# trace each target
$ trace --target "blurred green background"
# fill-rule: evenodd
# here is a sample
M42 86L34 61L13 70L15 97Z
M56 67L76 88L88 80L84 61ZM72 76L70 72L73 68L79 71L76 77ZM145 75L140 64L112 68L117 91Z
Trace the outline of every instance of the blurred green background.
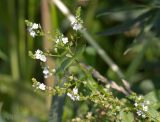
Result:
M27 29L24 22L26 19L33 22L40 23L45 31L52 31L59 28L64 34L69 34L72 30L67 19L54 5L51 1L43 0L0 0L0 122L47 122L50 109L49 107L51 98L49 98L34 92L32 86L31 77L37 77L42 82L44 82L42 71L39 64L31 59L28 55L28 50L35 51L37 48L42 49L48 49L50 44L46 39L41 37L31 38L27 32ZM160 28L160 4L159 0L103 0L62 0L74 15L75 11L78 6L82 6L82 18L84 21L84 25L87 30L96 41L115 63L119 66L127 80L131 85L133 91L142 94L146 94L154 90L154 91L160 89L160 42L159 38ZM85 63L92 66L105 76L111 80L115 80L119 83L120 80L117 76L102 59L96 52L96 50L90 45L88 43L86 49L82 58ZM76 114L71 114L67 116L65 112L63 121L67 121L69 117L75 117ZM69 107L65 106L65 111L72 113ZM56 62L52 59L48 62L52 65ZM53 81L47 81L47 84L51 85ZM83 103L82 108L86 108L86 104Z

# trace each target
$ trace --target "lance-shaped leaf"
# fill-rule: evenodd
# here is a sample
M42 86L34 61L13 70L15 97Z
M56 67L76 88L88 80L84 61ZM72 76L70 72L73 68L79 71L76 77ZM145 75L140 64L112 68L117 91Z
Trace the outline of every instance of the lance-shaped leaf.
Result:
M130 20L128 20L120 25L118 25L112 28L106 30L102 32L99 32L98 35L112 35L122 33L126 31L127 31L137 23L139 22L140 23L144 21L146 19L150 17L155 13L157 9L152 9L140 15L134 19Z

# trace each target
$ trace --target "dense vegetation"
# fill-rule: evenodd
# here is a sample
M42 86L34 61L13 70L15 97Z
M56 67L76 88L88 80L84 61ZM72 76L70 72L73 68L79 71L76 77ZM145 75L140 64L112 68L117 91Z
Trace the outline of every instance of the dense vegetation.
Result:
M76 9L81 5L81 17L85 29L77 34L72 27L66 16L56 7L52 1L24 0L0 0L0 7L0 67L0 121L8 122L12 122L62 121L79 121L79 119L85 121L118 121L122 116L122 121L130 122L135 121L153 121L158 122L160 106L160 74L160 43L159 39L160 23L160 4L159 0L119 0L118 2L115 0L110 1L104 0L61 0L71 12L79 17L79 13L76 14ZM52 43L52 39L62 34L72 40L76 39L78 44L72 43L78 48L71 50L74 54L66 52L70 49L60 50L66 56L58 59L53 56L49 58L46 64L52 68L59 69L51 73L55 74L46 79L43 75L44 65L36 60L32 60L30 57L37 59L34 54L37 49L44 50L46 56L51 56L50 52L46 52L50 49L54 50L55 46L59 49L59 45ZM80 97L81 101L71 101L80 98L76 97L71 99L63 95L59 97L56 93L61 94L66 93L66 89L60 88L65 80L71 81L65 86L70 93L73 88L75 94L81 92ZM151 104L150 109L146 119L139 117L140 113L133 107L139 106L134 103L141 103L146 104L142 108L148 105L148 100ZM39 36L32 37L28 31L28 26L32 26L33 23L40 23L44 32L41 31L37 32ZM47 92L35 92L37 82L43 83L49 86ZM78 78L75 88L78 87L78 91L72 87L71 83L75 80L74 77ZM85 82L80 82L86 80L90 80L94 82L85 86ZM60 79L61 81L55 89L52 89L53 84L57 83ZM99 104L105 105L112 104L113 108L101 106ZM61 46L64 47L68 40L64 40ZM120 116L112 115L119 110ZM68 71L73 73L68 78ZM126 90L119 90L120 85ZM108 91L104 94L103 87ZM72 60L76 61L72 65L70 65ZM95 91L98 89L99 92L95 93L90 91ZM25 20L29 20L26 27ZM124 108L124 102L128 108ZM39 87L43 90L44 86ZM138 95L144 95L144 98L140 96ZM89 98L84 96L90 95ZM114 87L116 83L118 87ZM60 108L64 105L64 109ZM138 94L133 94L132 91ZM34 88L32 86L34 81ZM53 95L48 96L49 93ZM57 32L58 29L61 33ZM63 35L61 38L64 39Z

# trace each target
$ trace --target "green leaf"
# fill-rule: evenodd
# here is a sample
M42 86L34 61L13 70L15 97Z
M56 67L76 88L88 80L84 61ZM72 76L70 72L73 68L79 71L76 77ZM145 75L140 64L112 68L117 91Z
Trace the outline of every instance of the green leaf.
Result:
M76 11L76 17L80 17L81 15L81 7L78 7Z
M84 52L85 46L81 46L83 47L77 48L76 52L75 50L75 55L72 57L68 57L67 59L67 57L60 63L60 67L58 68L56 73L64 72L74 61L75 59L79 58L82 53Z
M159 122L160 120L160 115L157 110L160 108L160 90L156 90L154 91L153 91L149 93L146 95L145 96L145 100L149 100L150 101L149 110L150 111L148 111L153 120L154 121Z
M153 91L149 93L146 95L145 94L145 99L150 101L151 105L150 103L150 106L155 109L159 109L160 107L160 90L157 90Z
M72 58L65 58L62 62L59 68L57 69L56 74L64 72L67 68L71 65L75 58L74 57Z
M142 14L134 19L130 20L128 20L122 24L106 30L102 32L99 32L98 35L111 35L118 34L124 32L128 30L134 25L138 22L142 22L147 18L151 16L155 13L156 9L152 9Z
M149 111L148 111L150 115L151 116L153 121L158 122L160 122L160 116L158 112L159 111L154 110L156 109L150 108L149 107Z
M81 45L83 46L77 47L77 49L75 53L75 57L78 58L82 55L86 47L87 46Z
M98 85L95 81L91 80L86 81L87 83L87 87L92 91L96 91L98 87Z
M120 113L121 119L122 117L122 122L134 122L134 117L132 113L128 112L121 111Z
M133 48L132 51L133 49L138 50L138 47L140 49L138 53L132 61L129 66L126 72L126 76L130 81L131 79L134 75L140 66L143 60L145 53L149 46L148 40L147 42L145 39L147 38L143 35L141 35L141 37L136 39L136 41L141 41L139 40L143 41L144 40L144 43L139 44L136 46L131 48Z
M119 8L111 10L106 11L108 12L103 12L97 15L97 17L106 16L112 14L113 15L114 14L118 14L124 12L122 13L127 12L128 14L128 12L140 10L144 10L148 9L148 7L144 5L136 5L136 6L121 8Z

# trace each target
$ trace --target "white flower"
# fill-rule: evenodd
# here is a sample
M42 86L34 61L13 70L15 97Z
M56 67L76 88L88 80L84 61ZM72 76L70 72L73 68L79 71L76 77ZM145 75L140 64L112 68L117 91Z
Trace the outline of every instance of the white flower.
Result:
M29 28L28 30L30 34L30 36L35 37L37 35L35 31L37 28L38 30L39 25L35 23L33 23Z
M144 113L140 110L139 110L135 113L139 114L137 115L140 116Z
M67 37L63 37L65 38L62 38L62 42L65 44L69 43L68 42L68 38Z
M143 117L141 118L146 118L146 115L143 111L139 110L137 111L137 115Z
M72 99L74 102L75 100L79 101L80 99L80 97L78 95L76 96L70 93L67 93L67 96L69 96L71 100Z
M141 109L136 111L138 112L136 112L138 116L141 116L142 118L146 118L146 113L148 110L148 104L150 104L150 102L148 101L144 101L143 99L143 103L141 100L144 98L141 96L139 96L138 99L139 100L137 104L135 101L134 105L135 107L139 106L140 107L137 107Z
M73 93L67 93L67 94L70 98L71 99L74 101L76 100L79 101L80 100L80 96L78 94L78 89L76 88L74 88L72 92Z
M34 52L37 54L42 54L43 52L42 51L38 49L38 50Z
M34 29L38 29L39 25L35 23L34 22L31 28Z
M77 23L73 25L73 29L76 30L76 31L81 29L82 27L82 25Z
M45 55L41 55L40 60L44 62L46 62L46 60L47 60Z
M36 59L40 59L43 52L42 51L38 49L39 50L35 51L35 57Z
M38 49L39 50L35 51L35 58L40 60L44 62L46 62L46 59L47 61L45 54L44 56L42 51Z
M43 71L44 77L44 78L48 78L50 72L49 71L47 67L45 67Z
M42 82L39 86L39 89L44 90L46 89L46 84L45 86Z
M73 21L71 23L73 30L77 30L75 31L82 29L82 25L81 24L77 22L77 20Z
M71 99L72 95L71 93L67 93L67 94Z
M78 94L78 89L76 88L74 88L73 91L74 94Z
M71 93L67 93L67 94L74 102L75 98Z
M62 40L63 44L67 44L68 43L68 39L69 38L66 37L62 38ZM56 44L60 43L61 40L60 39L56 39Z
M30 31L30 36L35 37L36 35L35 31Z
M138 105L138 103L134 103L134 106L137 107Z
M45 67L43 71L44 76L45 75L49 74L49 71L47 67Z

